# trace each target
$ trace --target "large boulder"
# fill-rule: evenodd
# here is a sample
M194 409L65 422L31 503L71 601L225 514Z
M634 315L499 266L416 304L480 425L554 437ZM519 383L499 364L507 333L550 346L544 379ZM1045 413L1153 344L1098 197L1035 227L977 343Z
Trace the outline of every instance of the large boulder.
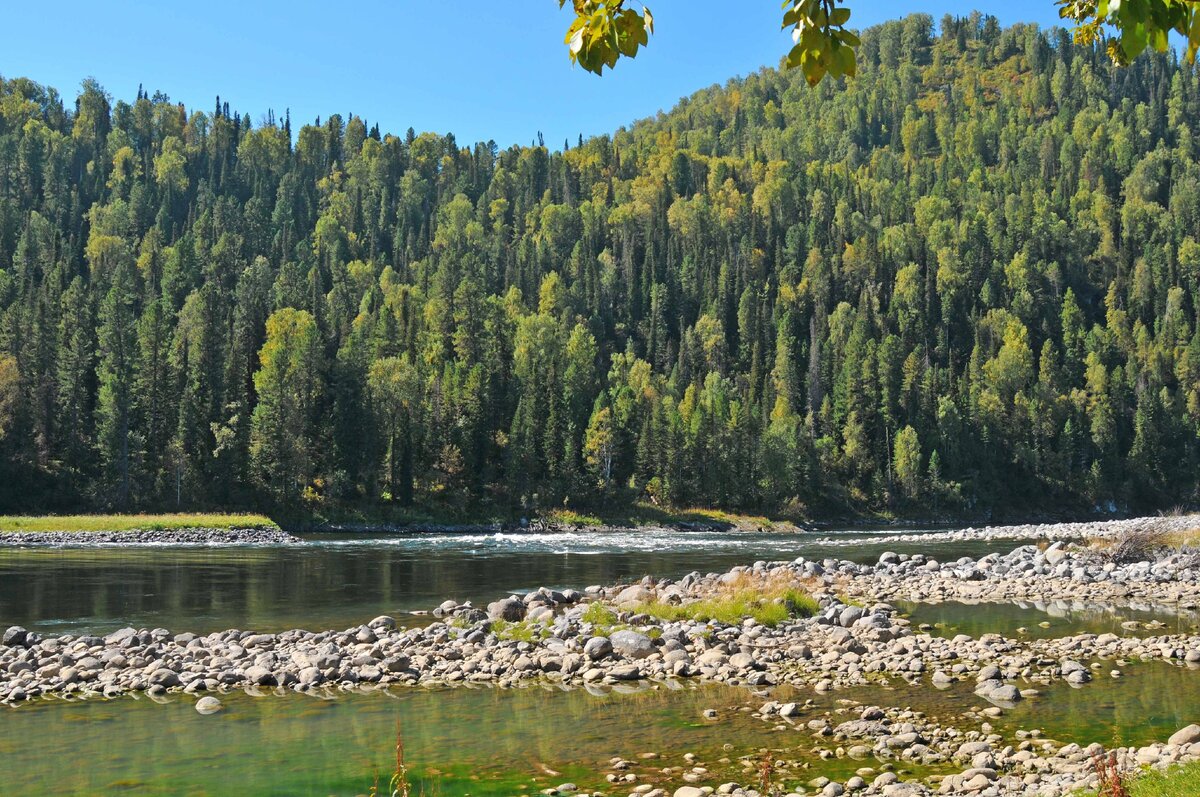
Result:
M161 668L153 672L149 678L149 682L153 685L160 686L164 688L172 688L180 686L181 682L177 673L169 669Z
M525 618L526 604L514 595L488 604L487 610L489 619L494 620L501 620L509 622L518 622Z
M1064 543L1060 541L1054 543L1045 551L1043 555L1047 563L1052 566L1056 565L1067 557L1067 552L1064 547Z
M616 597L615 602L619 605L625 605L646 603L653 600L653 595L648 589L641 585L632 585L621 591Z
M1168 744L1175 746L1189 745L1200 742L1200 725L1196 724L1192 724L1181 729L1172 735L1168 740Z
M9 647L24 647L26 643L29 633L26 629L20 626L12 626L7 629L0 638L0 644Z
M253 665L246 669L245 674L246 679L250 684L260 686L276 686L277 682L276 677L272 671L260 665Z
M648 637L632 630L621 630L611 634L610 639L613 650L625 658L634 659L642 659L651 655L654 651L653 641Z
M599 660L604 658L613 652L613 645L609 639L605 637L595 637L588 640L584 647L584 652L590 660Z

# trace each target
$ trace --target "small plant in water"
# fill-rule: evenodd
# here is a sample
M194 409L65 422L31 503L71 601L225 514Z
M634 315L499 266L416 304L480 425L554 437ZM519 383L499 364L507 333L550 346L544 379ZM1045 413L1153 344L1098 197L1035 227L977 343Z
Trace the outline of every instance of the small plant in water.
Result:
M408 770L405 760L401 721L398 717L396 721L395 756L393 773L390 779L388 797L411 797L411 787L408 776ZM373 783L369 793L369 797L379 797L379 776L376 770Z
M1130 797L1130 793L1125 783L1123 775L1118 765L1116 754L1111 752L1106 755L1102 753L1093 756L1092 762L1094 770L1098 780L1098 797Z
M759 762L759 790L762 794L772 796L779 794L773 783L773 778L775 761L770 751L764 751Z

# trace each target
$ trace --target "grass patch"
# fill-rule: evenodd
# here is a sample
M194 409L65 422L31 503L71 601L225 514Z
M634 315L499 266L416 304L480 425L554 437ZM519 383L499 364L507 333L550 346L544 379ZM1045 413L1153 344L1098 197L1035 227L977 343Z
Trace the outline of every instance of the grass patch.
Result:
M277 528L277 524L265 516L253 514L183 513L179 514L97 515L33 516L0 516L0 533L56 533L146 531L154 531L197 528L218 529Z
M597 629L605 629L610 628L616 624L618 620L616 613L601 603L594 602L589 604L581 616L582 621L590 624Z
M1172 533L1165 535L1165 544L1170 547L1178 549L1186 547L1200 547L1200 526L1189 530Z
M704 622L712 620L728 625L740 624L745 618L752 618L764 626L773 627L797 617L810 617L819 609L816 601L805 591L787 580L764 581L744 576L736 582L726 585L714 596L682 604L672 604L656 601L640 605L637 610L665 621L691 620Z
M741 531L797 531L797 526L789 519L775 519L764 516L739 514L716 509L693 508L687 509L665 509L643 502L638 502L631 508L629 521L635 525L658 524L699 524Z
M598 516L565 509L558 509L542 513L539 517L548 523L565 526L586 527L604 526L604 520Z
M506 641L525 642L533 644L548 638L549 632L545 626L539 623L532 623L528 621L512 622L500 620L492 622L492 631L499 640Z
M724 530L793 532L800 530L796 524L801 518L788 515L777 518L755 515L741 514L714 509L698 508L666 508L643 501L631 500L627 495L616 496L602 507L596 506L587 507L583 510L561 509L545 509L536 513L536 517L546 522L567 526L633 528L652 526L701 526Z
M1194 797L1200 793L1200 763L1190 763L1168 769L1165 773L1155 770L1149 770L1129 777L1126 784L1130 797ZM1079 793L1095 797L1107 797L1093 790Z

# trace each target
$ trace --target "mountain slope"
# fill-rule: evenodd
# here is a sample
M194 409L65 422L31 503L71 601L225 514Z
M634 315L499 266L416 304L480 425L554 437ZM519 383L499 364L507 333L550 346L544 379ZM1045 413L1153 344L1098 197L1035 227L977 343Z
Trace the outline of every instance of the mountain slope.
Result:
M920 15L865 31L859 78L810 90L797 75L769 70L698 93L661 115L569 149L461 147L448 135L391 136L339 115L292 132L290 121L257 125L219 105L211 115L182 108L160 95L116 103L89 82L70 111L55 92L19 78L0 85L0 477L0 508L244 505L269 500L281 507L367 505L383 500L439 505L583 506L647 496L661 503L804 513L872 508L915 513L1058 507L1161 507L1197 500L1200 480L1200 169L1191 127L1200 114L1197 70L1151 56L1122 71L1063 35L975 16L934 26Z

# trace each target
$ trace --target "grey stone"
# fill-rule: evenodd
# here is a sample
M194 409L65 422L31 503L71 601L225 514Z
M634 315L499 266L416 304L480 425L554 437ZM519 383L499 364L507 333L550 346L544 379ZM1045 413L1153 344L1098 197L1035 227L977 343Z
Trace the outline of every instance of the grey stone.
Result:
M653 653L653 641L648 637L632 630L620 630L612 634L609 638L614 651L627 658L634 659L644 659Z
M180 686L181 682L178 674L169 669L163 668L154 671L150 676L149 680L151 684L165 688L172 688Z
M0 644L9 647L25 647L29 632L24 628L20 626L12 626L7 629L0 638Z
M593 637L587 641L584 647L584 652L587 657L593 661L603 659L612 653L613 649L613 645L609 639L605 637Z
M513 596L490 603L487 608L489 619L511 622L518 622L524 618L526 609L525 603L520 599Z
M1200 742L1200 725L1196 724L1192 724L1174 733L1168 740L1168 744L1175 746L1188 745Z
M205 715L216 713L223 708L222 704L217 698L210 696L206 696L199 699L195 705L195 710L199 713Z
M647 589L640 585L632 585L621 591L617 596L615 601L618 605L622 605L644 603L651 601L653 597L652 593Z

